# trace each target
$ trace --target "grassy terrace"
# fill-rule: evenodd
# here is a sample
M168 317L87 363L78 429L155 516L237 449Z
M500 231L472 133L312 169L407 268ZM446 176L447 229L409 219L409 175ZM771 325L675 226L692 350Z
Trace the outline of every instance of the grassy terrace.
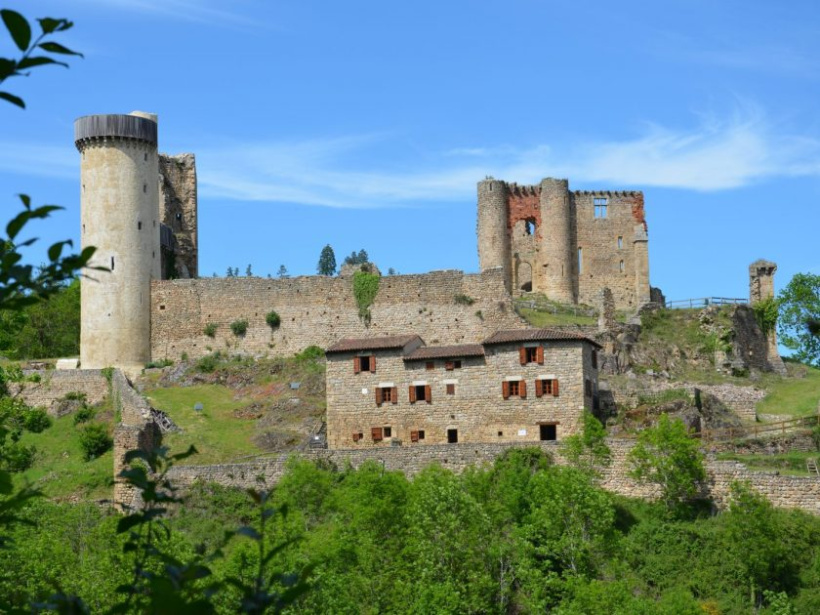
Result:
M810 458L820 459L820 452L793 452L775 455L751 454L721 453L717 456L719 460L730 460L740 462L748 466L750 470L767 471L776 471L783 475L806 476L816 476L816 474L809 474L806 469L806 460Z
M767 376L765 386L769 394L757 406L758 413L784 415L784 419L794 416L805 416L817 413L820 400L820 369L806 366L796 366L792 364L787 364L787 368L792 372L800 371L805 376L786 378Z
M548 300L544 295L536 294L515 300L515 308L518 314L528 322L531 326L539 328L547 328L555 326L565 326L578 325L585 326L597 324L597 315L594 309L587 306L579 306L565 305Z

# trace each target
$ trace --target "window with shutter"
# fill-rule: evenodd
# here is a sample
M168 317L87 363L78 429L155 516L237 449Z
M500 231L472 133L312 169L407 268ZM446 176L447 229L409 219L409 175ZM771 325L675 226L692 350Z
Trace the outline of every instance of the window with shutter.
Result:
M425 438L425 431L423 430L419 430L418 433L419 440L424 440Z
M398 400L398 388L396 387L392 387L391 392L391 400L392 404L397 404Z
M435 362L433 361L427 361L425 366L427 370L433 370L435 367Z
M381 406L382 405L383 397L382 389L378 387L374 388L375 394L375 399L377 406Z
M412 405L416 402L416 387L410 384L409 389L409 400Z
M508 384L509 396L519 396L519 389L520 381L509 381Z
M535 382L535 393L537 398L538 398L542 397L543 393L543 389L544 381L539 379L538 378Z
M383 439L383 431L381 427L373 427L371 430L371 434L373 441L382 441Z
M369 370L372 374L376 372L376 360L375 356L371 356L369 361Z
M446 386L446 394L449 395L454 395L455 393L455 384L449 382Z
M357 356L353 358L353 363L354 373L357 374L361 372L361 358Z
M510 395L509 386L509 382L507 381L503 381L502 384L502 393L503 399L508 399Z
M559 395L559 382L557 379L551 381L552 387L552 393L554 397L558 397Z
M543 365L544 363L544 350L543 346L539 346L537 349L537 363Z
M527 391L526 386L526 381L521 380L519 384L519 394L520 398L525 399Z
M419 431L415 430L410 432L410 438L411 442L418 442L419 440Z
M352 439L354 442L358 442L361 438L361 434L359 433L353 433L352 435Z
M359 356L358 358L360 371L365 371L363 372L371 371L371 362L372 356Z
M383 434L384 438L391 438L392 436L392 427L390 426L387 426L383 427Z
M445 364L445 368L447 371L451 371L455 369L454 362L452 361L446 361Z
M424 389L425 400L426 400L428 404L432 403L431 387L430 385L426 385Z
M519 350L519 354L520 362L521 365L525 365L527 362L527 350L526 348L522 346Z

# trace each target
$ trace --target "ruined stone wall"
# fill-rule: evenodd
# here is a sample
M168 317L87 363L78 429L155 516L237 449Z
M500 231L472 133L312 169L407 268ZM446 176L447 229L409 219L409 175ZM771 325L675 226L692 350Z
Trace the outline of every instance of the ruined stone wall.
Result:
M347 464L356 467L369 460L382 464L384 469L402 471L410 478L430 464L436 463L455 472L460 472L470 466L478 466L491 463L506 450L523 445L508 443L480 444L459 443L413 447L370 448L355 450L313 450L298 454L304 459L323 459L343 468ZM766 497L777 507L800 509L815 514L820 514L820 478L784 476L773 473L750 471L744 464L708 459L706 465L708 478L703 490L704 495L712 498L721 509L727 505L732 483L736 481L747 481L753 489ZM281 479L287 465L288 455L277 455L251 463L204 466L175 466L168 475L176 486L186 488L199 481L241 488L273 486ZM601 486L610 491L630 497L645 498L657 498L658 490L653 486L639 483L629 476L628 454L634 444L632 441L609 439L608 443L612 453L612 465L602 470ZM564 463L557 442L535 442L524 446L536 446L553 455L557 463Z
M383 276L371 314L371 324L367 328L359 317L350 279L320 276L300 277L287 279L239 278L214 278L156 281L152 285L151 308L152 321L151 340L153 359L177 359L186 352L192 359L216 350L255 355L291 355L312 344L325 348L342 338L417 333L429 344L477 343L499 329L526 328L526 323L515 313L500 270L471 275L451 270L417 275ZM230 323L244 318L250 323L246 335L237 338L230 330ZM273 309L281 316L281 325L273 331L265 322L265 315ZM455 304L456 295L465 295L476 300L472 305ZM214 338L207 337L203 331L210 322L218 327Z
M159 203L161 222L173 230L175 240L174 267L175 275L171 276L167 275L168 263L163 263L162 278L198 278L197 181L195 158L193 154L188 153L174 156L163 154L159 155L160 190Z
M376 371L355 373L353 367L355 352L330 354L327 365L327 435L329 448L391 446L391 438L375 442L371 429L389 427L393 437L411 448L422 448L427 445L447 443L447 431L456 428L459 442L537 442L540 438L539 423L554 423L559 440L576 432L585 406L592 409L592 396L585 396L584 380L588 379L597 386L597 378L591 366L591 352L588 344L573 342L544 342L544 364L520 365L519 352L521 343L496 345L485 348L486 357L461 358L461 368L445 370L445 359L404 361L399 350L372 352L376 359ZM502 382L517 378L526 383L526 396L502 397ZM559 395L536 396L535 379L558 379ZM397 388L398 402L376 403L376 388ZM430 386L431 401L410 401L410 387ZM424 441L411 443L411 431L424 430ZM447 394L447 384L454 385L454 393ZM353 435L360 433L363 438L356 443Z
M581 251L578 279L578 302L590 305L596 305L601 288L610 287L618 309L635 309L649 300L648 264L644 264L641 249L645 234L643 194L639 192L576 192L572 193L576 222L576 251ZM594 198L607 199L606 217L595 217ZM645 276L645 290L640 293L636 279L644 267L641 277Z
M88 403L92 405L101 402L107 397L109 390L108 382L100 370L37 370L42 381L38 382L10 383L9 387L11 395L17 395L29 406L46 408L48 412L54 416L57 407L66 394L75 392L85 394Z
M114 504L122 509L139 506L139 492L117 477L126 466L125 457L127 452L131 450L150 451L161 443L161 434L151 418L149 405L143 397L135 391L122 371L115 369L112 376L111 389L115 409L121 420L114 429L113 463L114 483Z

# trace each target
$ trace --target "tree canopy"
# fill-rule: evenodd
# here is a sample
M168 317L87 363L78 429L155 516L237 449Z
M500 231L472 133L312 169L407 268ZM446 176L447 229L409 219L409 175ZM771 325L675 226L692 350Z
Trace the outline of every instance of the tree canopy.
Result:
M793 352L793 357L802 362L820 366L820 275L807 273L799 273L794 276L786 287L782 289L778 297L779 305L778 334L780 343Z

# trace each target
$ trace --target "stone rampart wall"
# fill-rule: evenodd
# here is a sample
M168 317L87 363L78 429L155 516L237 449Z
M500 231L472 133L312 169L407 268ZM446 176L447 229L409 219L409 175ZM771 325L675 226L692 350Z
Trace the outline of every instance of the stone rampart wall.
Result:
M428 344L451 344L480 341L499 329L525 328L527 324L515 313L500 269L478 274L465 274L460 271L441 271L425 274L382 277L368 328L359 316L350 278L307 276L289 279L242 278L213 278L156 281L152 282L152 359L178 359L184 352L193 359L217 350L254 355L291 355L312 344L325 348L342 338L416 333ZM239 338L231 332L230 323L242 319L249 321L247 333ZM274 309L281 317L281 325L273 330L265 323L265 315ZM472 305L456 304L455 299L460 294L476 300ZM214 339L204 335L204 329L210 323L217 327Z
M30 406L46 408L51 415L55 414L57 407L66 394L75 392L85 394L88 403L93 405L102 401L107 397L109 391L108 382L100 370L39 370L35 372L41 376L41 382L12 383L9 387L11 395L17 395Z
M399 470L411 477L429 464L437 463L458 473L469 466L490 463L505 451L520 444L456 444L353 450L313 450L297 454L306 459L323 459L342 467L346 464L356 467L369 460L375 460L389 470ZM748 481L752 488L768 498L777 507L800 509L820 515L820 478L784 476L775 473L753 472L741 463L719 461L709 458L707 462L708 481L703 490L722 508L727 504L731 486L734 481ZM198 481L219 483L223 485L242 488L272 486L282 477L286 467L288 455L280 455L248 463L205 466L177 466L170 471L169 478L177 487L188 487ZM654 498L658 490L651 486L640 484L629 476L628 454L634 441L609 439L613 463L602 472L601 484L606 489L628 497ZM557 463L564 463L559 452L559 445L554 442L540 442L526 445L539 447L553 455Z

